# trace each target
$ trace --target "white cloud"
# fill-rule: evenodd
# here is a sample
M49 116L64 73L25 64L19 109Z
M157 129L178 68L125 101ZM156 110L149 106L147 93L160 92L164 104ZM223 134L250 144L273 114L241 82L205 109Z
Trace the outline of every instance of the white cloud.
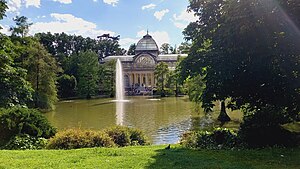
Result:
M169 34L165 31L156 31L154 32L149 32L149 33L156 42L159 48L163 43L170 43L170 39ZM137 33L137 37L141 38L148 33L147 32L146 30L142 30L138 32ZM137 41L136 42L137 44Z
M160 22L166 13L167 14L169 11L169 9L165 9L161 11L156 11L154 14L154 15L156 18L156 20L157 18Z
M6 11L11 12L17 12L21 7L21 0L10 0L7 2L8 8L8 10Z
M142 6L142 10L149 9L153 9L157 6L156 5L152 3L147 5Z
M54 2L58 2L66 4L68 4L72 3L72 0L53 0Z
M174 14L173 17L176 21L183 21L190 22L194 22L198 19L194 14L193 12L188 12L185 10L184 10L178 15Z
M39 8L41 5L41 0L8 0L7 2L8 8L7 12L14 12L18 14L19 16L19 11L24 4L25 4L26 8L31 7L29 6L33 6Z
M182 29L186 28L186 27L190 22L194 22L197 21L198 17L193 14L195 13L191 12L187 12L186 10L183 10L179 15L175 14L173 16L173 20L172 20L174 24L177 28Z
M1 25L0 23L0 27L2 27L2 29L0 29L0 33L7 34L5 35L10 35L11 34L9 30L9 26L5 25Z
M185 29L187 26L188 25L178 22L174 22L174 24L177 28L181 29Z
M32 35L39 32L44 32L59 33L64 32L68 34L72 34L81 35L85 37L89 37L94 38L105 33L110 33L113 37L116 33L108 30L104 30L98 29L96 24L74 16L70 14L64 14L52 13L51 16L54 20L55 21L47 22L38 22L33 24L30 29L30 34Z
M119 0L103 0L104 3L114 6L116 6L116 4L117 4Z
M26 7L28 8L29 6L33 6L39 8L41 3L40 0L24 0L25 2Z
M119 42L119 43L123 49L124 48L126 50L128 50L130 45L135 43L136 44L137 43L139 39L127 38L121 38Z

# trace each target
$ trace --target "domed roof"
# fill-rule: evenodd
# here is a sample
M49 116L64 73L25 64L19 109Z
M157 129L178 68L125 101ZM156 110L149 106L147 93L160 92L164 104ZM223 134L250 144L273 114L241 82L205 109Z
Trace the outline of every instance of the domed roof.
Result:
M143 38L138 42L136 47L136 51L157 51L159 50L157 45L153 38L147 33L147 35L143 36Z

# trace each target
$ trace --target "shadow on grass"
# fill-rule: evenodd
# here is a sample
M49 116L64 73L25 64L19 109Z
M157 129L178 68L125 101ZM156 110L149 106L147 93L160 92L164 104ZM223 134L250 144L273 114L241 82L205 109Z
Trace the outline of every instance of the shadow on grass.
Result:
M172 148L168 150L164 149L158 150L156 155L152 157L155 161L146 168L151 169L157 168L162 169L216 169L223 168L238 169L267 168L272 167L273 169L280 168L297 168L300 164L295 156L299 155L299 148L295 151L285 150L245 150L241 151L235 150L192 150L178 147L176 148Z

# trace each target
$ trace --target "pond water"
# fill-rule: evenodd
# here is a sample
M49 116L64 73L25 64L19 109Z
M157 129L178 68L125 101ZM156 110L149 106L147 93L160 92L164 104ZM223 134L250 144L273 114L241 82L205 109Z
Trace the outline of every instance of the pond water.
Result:
M157 99L150 99L146 97L133 97L127 98L130 102L114 102L110 99L78 100L63 101L58 103L55 111L44 114L52 124L60 130L63 129L72 128L91 129L93 130L102 129L117 125L123 125L138 128L144 131L153 144L168 144L177 143L184 132L192 128L192 126L204 120L198 117L205 115L194 111L193 104L190 102L187 97L177 97L179 98L172 97Z

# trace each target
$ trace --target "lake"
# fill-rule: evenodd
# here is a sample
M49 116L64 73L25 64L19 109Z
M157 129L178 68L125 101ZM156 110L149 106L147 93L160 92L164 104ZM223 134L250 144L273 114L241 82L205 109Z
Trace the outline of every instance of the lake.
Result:
M170 144L177 143L179 140L181 135L186 131L206 123L213 124L208 119L204 118L204 112L195 111L193 103L189 101L187 97L170 97L155 99L150 99L147 97L128 97L129 102L113 102L112 99L106 98L87 100L68 100L59 102L56 106L56 111L44 114L52 124L60 130L64 129L73 128L90 129L95 130L102 129L117 125L121 125L133 127L143 130L153 144ZM233 121L232 124L239 123L238 116L237 121ZM214 123L213 123L215 125L219 125Z

